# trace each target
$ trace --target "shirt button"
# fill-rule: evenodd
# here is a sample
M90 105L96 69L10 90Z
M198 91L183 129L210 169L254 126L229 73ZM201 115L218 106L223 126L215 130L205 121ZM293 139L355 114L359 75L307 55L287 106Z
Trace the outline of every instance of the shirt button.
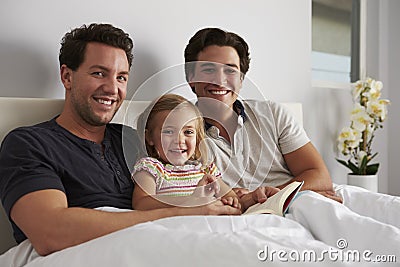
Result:
M209 130L209 132L212 138L217 138L218 136L218 129L214 126L212 126Z

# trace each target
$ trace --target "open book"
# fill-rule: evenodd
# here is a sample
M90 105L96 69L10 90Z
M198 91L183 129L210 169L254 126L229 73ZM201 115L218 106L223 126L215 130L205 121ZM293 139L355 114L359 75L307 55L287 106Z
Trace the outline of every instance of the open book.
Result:
M260 214L264 213L273 214L284 216L287 210L302 186L304 182L298 182L296 181L291 183L272 196L268 198L265 202L261 203L253 204L255 205L249 207L242 215L253 214Z

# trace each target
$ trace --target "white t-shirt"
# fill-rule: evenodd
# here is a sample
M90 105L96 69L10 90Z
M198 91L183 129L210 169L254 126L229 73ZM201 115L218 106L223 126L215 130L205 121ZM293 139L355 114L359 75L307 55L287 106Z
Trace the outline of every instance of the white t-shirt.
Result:
M221 172L223 180L232 187L242 187L253 190L262 185L277 186L282 184L293 178L284 160L283 155L294 151L307 144L310 140L302 127L295 119L292 115L283 105L270 101L247 100L242 102L244 109L245 116L238 116L238 124L233 137L230 143L224 138L219 135L219 129L213 125L207 129L207 141L210 152L210 158L214 161Z

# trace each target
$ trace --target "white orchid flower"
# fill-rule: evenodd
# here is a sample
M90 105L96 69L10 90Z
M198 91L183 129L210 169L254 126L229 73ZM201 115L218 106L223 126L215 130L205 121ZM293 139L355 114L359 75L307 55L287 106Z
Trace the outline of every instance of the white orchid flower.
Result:
M349 149L346 144L347 143L343 141L339 141L337 146L338 150L339 151L344 155L348 155L350 153Z
M364 83L361 81L357 81L353 86L352 93L353 99L357 99L361 94L364 89Z
M388 105L390 104L390 101L386 99L380 99L379 101L381 104Z
M370 85L369 90L364 90L366 91L361 94L366 97L370 100L376 100L380 98L381 96L381 91L383 86L382 82L373 80Z
M378 100L381 96L381 91L376 90L371 88L371 89L362 93L362 96L366 97L368 100L369 101Z
M353 131L355 130L349 127L344 127L341 131L338 137L338 141L344 142L349 140L352 141L357 139L357 135L358 131Z
M380 81L376 81L374 85L374 89L380 92L381 91L383 87L383 83Z
M341 153L345 155L349 154L352 150L357 148L362 138L362 133L358 131L355 129L348 127L344 127L340 133L338 137L338 150L342 152Z
M371 88L372 86L375 82L375 80L369 77L367 77L366 82L365 80L366 86Z
M367 103L367 106L366 111L373 116L380 119L380 121L384 121L386 118L387 112L387 108L386 106L390 103L388 100L382 99L380 100L376 99L378 100L374 100Z
M351 111L351 115L350 117L352 124L351 124L354 129L356 129L361 132L365 130L367 125L371 123L373 123L373 119L370 117L365 108L358 103L357 102L354 106L353 110Z
M380 117L380 120L383 122L386 118L388 112L387 109L387 105L391 104L390 103L390 101L386 99L381 99L379 100L378 101L380 105L381 103L382 107L382 113Z
M354 149L356 149L359 145L362 140L362 132L361 132L356 129L351 129L351 139L348 139L347 145L351 148Z
M385 113L385 105L381 103L377 100L372 100L367 103L366 112L374 116L379 118L384 119L386 114Z
M338 136L337 145L338 150L344 155L350 157L348 162L343 161L338 159L339 162L347 167L352 171L354 171L354 164L358 169L356 174L365 174L375 172L378 170L376 169L367 168L368 166L361 165L363 159L371 153L371 141L374 135L375 130L382 127L382 123L387 116L387 106L391 101L384 99L380 99L383 86L382 81L376 81L369 77L367 79L358 81L352 84L352 91L353 101L355 104L350 115L351 122L350 127L344 127Z

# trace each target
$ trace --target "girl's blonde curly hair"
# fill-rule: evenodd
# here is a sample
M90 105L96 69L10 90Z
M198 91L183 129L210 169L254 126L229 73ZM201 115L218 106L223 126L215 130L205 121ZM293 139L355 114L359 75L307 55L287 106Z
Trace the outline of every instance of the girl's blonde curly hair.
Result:
M204 141L205 137L204 122L202 115L198 108L191 102L185 98L179 95L173 94L166 94L153 101L140 115L137 122L137 127L138 133L142 141L144 142L146 151L148 156L156 158L160 160L159 155L154 146L150 145L146 140L146 133L151 135L151 123L157 113L164 111L180 110L181 109L188 108L192 110L196 115L195 119L196 123L196 143L195 152L192 159L197 160L204 164L207 162L207 152Z

